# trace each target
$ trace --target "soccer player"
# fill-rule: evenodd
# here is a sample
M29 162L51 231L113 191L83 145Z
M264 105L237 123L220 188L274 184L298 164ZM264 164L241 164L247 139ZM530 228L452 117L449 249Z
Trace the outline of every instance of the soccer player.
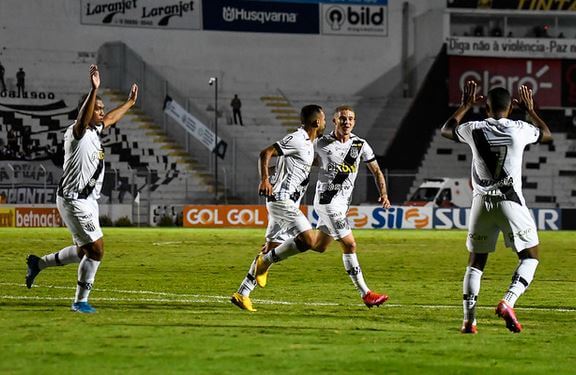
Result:
M287 135L280 141L266 148L260 153L259 166L261 181L259 185L259 195L268 197L266 205L269 217L269 221L266 233L266 252L259 254L253 262L248 273L238 289L231 298L231 302L241 308L250 311L255 311L249 296L257 284L262 287L266 285L267 270L270 265L309 249L314 245L316 237L311 225L305 215L300 211L298 203L302 194L302 188L307 185L310 171L314 158L314 140L321 135L325 127L325 115L321 106L315 105L307 105L302 108L300 117L303 126L293 133ZM268 171L270 161L273 156L279 156L274 176L270 180ZM289 237L286 241L282 236Z
M468 143L472 151L472 162L471 171L473 186L473 199L470 214L467 240L466 244L470 254L463 282L463 304L464 316L461 333L477 334L476 305L482 275L489 254L495 250L499 232L503 232L505 245L512 248L517 254L519 262L513 274L511 284L496 308L496 314L504 320L508 329L513 332L520 332L522 327L517 318L514 309L516 301L526 290L533 279L538 263L538 246L539 242L536 225L526 205L522 192L522 157L526 145L537 143L547 143L553 141L549 127L537 114L534 109L532 90L523 85L518 88L519 100L512 99L510 94L505 88L495 88L489 91L486 103L487 119L480 121L460 122L473 105L482 99L477 93L477 83L468 80L464 87L461 104L452 116L446 121L441 130L443 136L458 142ZM526 110L534 124L508 119L513 103Z
M39 272L48 267L79 263L77 287L74 301L71 307L72 311L83 313L92 313L96 311L88 302L88 297L101 261L104 254L103 235L99 222L99 210L97 200L99 198L104 176L104 152L100 140L100 135L103 130L118 122L135 103L137 98L138 88L136 84L132 85L127 101L105 115L103 100L96 94L101 83L97 65L90 65L89 72L91 90L81 101L77 120L66 129L64 136L64 158L63 175L60 181L56 201L61 217L71 233L74 244L42 257L28 255L27 262L26 286L30 289Z
M314 208L318 215L317 229L319 229L314 250L324 252L332 240L337 240L341 245L343 252L342 256L344 267L367 307L379 306L387 300L389 296L371 291L366 284L356 253L356 242L346 217L359 167L362 160L374 177L379 193L378 200L384 209L390 207L385 180L372 149L366 141L352 133L356 123L356 117L353 108L349 106L338 106L335 111L332 120L335 129L330 133L318 139L315 143L315 151L318 156L319 164L319 171L314 202Z

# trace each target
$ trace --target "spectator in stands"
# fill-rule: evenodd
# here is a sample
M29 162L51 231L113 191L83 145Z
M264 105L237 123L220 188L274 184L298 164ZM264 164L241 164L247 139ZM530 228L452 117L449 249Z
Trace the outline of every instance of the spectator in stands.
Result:
M25 126L21 134L22 146L22 150L24 154L24 155L28 156L31 154L32 150L31 128L30 126L29 126Z
M25 91L25 73L23 70L23 68L19 68L19 70L16 74L17 85L18 95L19 97L23 95Z
M60 215L73 237L74 244L64 248L57 252L40 257L30 254L27 259L26 285L30 289L39 272L47 267L78 263L78 278L75 298L70 310L81 313L92 313L96 311L87 301L98 269L104 254L103 235L100 227L98 202L104 177L105 161L100 135L103 131L119 121L136 102L138 90L137 84L133 84L126 102L105 114L103 101L97 94L100 84L100 75L96 65L90 65L89 74L91 87L89 93L82 100L76 121L65 130L64 139L64 172L59 184L56 201Z
M6 86L4 78L5 73L5 69L1 62L0 63L0 80L1 88L0 92L2 92L6 91Z
M128 183L128 179L124 177L122 177L121 179L120 177L120 182L118 188L118 200L122 205L124 198L125 194L130 191L130 186Z
M13 157L17 157L19 153L20 149L18 142L18 134L15 128L15 126L12 126L8 132L7 137L8 150L11 156Z
M537 228L522 194L522 165L523 153L527 145L535 143L547 143L552 141L552 135L548 126L538 115L534 109L532 90L523 85L519 87L519 100L512 100L510 93L504 88L495 88L489 91L486 103L487 119L480 121L472 121L460 124L465 115L482 97L477 95L478 85L473 81L468 81L464 87L461 105L442 127L441 135L457 142L467 143L472 150L472 178L474 195L470 212L468 233L466 245L469 251L469 260L463 280L463 301L464 319L461 333L477 334L476 321L476 303L480 289L481 279L489 254L495 250L499 232L503 232L506 246L514 249L519 259L519 263L514 271L511 284L496 308L496 314L503 318L508 329L513 332L520 332L523 328L516 317L514 306L517 300L526 290L533 279L538 263L538 240ZM514 103L529 114L533 124L519 120L514 122L508 118Z
M231 105L233 112L233 116L234 124L238 125L238 120L240 124L242 126L244 125L243 124L241 112L241 108L242 104L239 98L238 99L238 94L235 94L233 99L232 100L230 105Z

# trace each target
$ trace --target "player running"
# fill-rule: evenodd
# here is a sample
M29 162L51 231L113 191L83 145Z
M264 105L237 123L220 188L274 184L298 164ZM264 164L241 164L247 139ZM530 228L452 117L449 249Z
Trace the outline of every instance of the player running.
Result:
M496 314L505 320L507 328L513 332L520 332L522 327L517 318L514 309L515 302L526 290L533 279L538 263L538 246L539 242L536 225L526 205L522 192L522 157L526 145L537 143L547 143L553 141L549 126L535 113L532 92L525 86L519 86L519 100L512 100L509 92L503 88L495 88L489 91L486 103L487 118L482 121L471 121L460 125L460 122L473 105L482 99L477 95L477 84L471 80L465 84L461 105L442 127L442 135L457 142L467 143L472 151L472 162L471 171L473 186L473 199L470 213L468 234L466 244L470 254L463 282L463 302L464 318L461 333L477 334L476 303L480 288L481 277L489 254L494 251L500 230L504 235L505 245L512 248L518 254L519 262L513 274L512 281L502 300L497 305ZM514 102L526 111L535 125L522 121L514 121L507 118L510 114Z
M379 306L387 300L389 296L371 291L366 284L356 253L356 242L346 216L351 200L353 190L359 167L362 160L374 177L379 193L379 201L385 209L390 207L385 180L372 149L366 141L352 133L356 123L356 117L353 108L349 106L338 106L333 114L334 131L318 139L315 143L315 149L319 162L319 171L314 202L314 208L319 217L317 225L318 233L314 250L324 252L333 240L337 240L341 245L343 252L342 258L344 267L367 307Z
M261 180L259 187L259 195L268 197L266 205L269 217L269 221L266 233L266 248L271 250L261 254L253 261L248 273L237 291L231 296L231 302L241 308L250 311L255 311L249 296L255 287L257 282L261 286L265 286L265 279L262 274L258 277L258 270L267 270L270 265L309 249L314 245L316 237L311 225L307 218L300 210L298 204L303 190L307 184L310 171L314 158L314 140L321 135L325 127L325 115L321 106L315 105L307 105L301 109L301 116L302 127L262 151L259 158L259 168ZM270 161L273 156L279 156L276 171L271 180L268 173ZM290 237L284 241L283 235Z
M30 289L39 272L48 267L79 263L77 287L74 301L71 307L72 311L83 313L93 313L97 311L87 302L97 271L104 254L103 235L99 222L99 209L97 200L100 196L100 192L104 176L104 152L100 140L100 135L103 130L118 122L136 102L138 90L137 84L133 84L128 98L125 103L105 114L103 100L96 94L101 83L97 65L91 65L89 71L91 90L82 100L77 119L64 133L64 158L63 175L60 181L56 201L61 216L72 236L74 244L54 253L43 256L29 255L27 261L26 285Z

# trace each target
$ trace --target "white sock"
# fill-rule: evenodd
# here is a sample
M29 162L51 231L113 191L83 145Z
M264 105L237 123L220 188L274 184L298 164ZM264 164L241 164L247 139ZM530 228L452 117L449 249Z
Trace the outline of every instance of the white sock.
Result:
M92 259L84 256L81 261L78 268L78 280L76 294L74 302L87 302L90 291L95 278L96 273L101 262Z
M477 299L480 289L481 279L483 272L476 268L468 266L466 270L463 281L463 301L464 321L472 322L476 322L476 307Z
M279 262L291 256L301 253L301 252L297 247L294 239L291 238L280 245L274 249L271 250L263 256L263 260L269 264Z
M73 263L79 263L81 260L81 256L78 255L78 250L77 246L73 245L64 248L54 253L48 254L40 258L39 265L40 271L46 267L61 266Z
M343 254L342 258L344 265L346 271L350 277L354 285L360 293L362 297L370 291L365 282L363 276L361 268L358 261L356 253L352 253L350 254Z
M255 273L256 259L259 257L257 256L252 263L246 276L242 282L238 290L238 293L244 296L249 296L256 286Z
M539 262L537 259L529 258L520 260L519 264L514 273L512 279L512 281L507 292L504 297L504 300L507 301L510 306L514 307L517 300L526 290L532 281Z

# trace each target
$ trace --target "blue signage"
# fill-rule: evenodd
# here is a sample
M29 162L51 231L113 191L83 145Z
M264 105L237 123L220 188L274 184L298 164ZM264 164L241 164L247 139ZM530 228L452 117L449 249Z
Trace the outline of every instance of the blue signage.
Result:
M235 31L281 33L316 34L320 33L319 18L319 3L289 3L254 1L222 0L203 1L203 29L208 30Z

